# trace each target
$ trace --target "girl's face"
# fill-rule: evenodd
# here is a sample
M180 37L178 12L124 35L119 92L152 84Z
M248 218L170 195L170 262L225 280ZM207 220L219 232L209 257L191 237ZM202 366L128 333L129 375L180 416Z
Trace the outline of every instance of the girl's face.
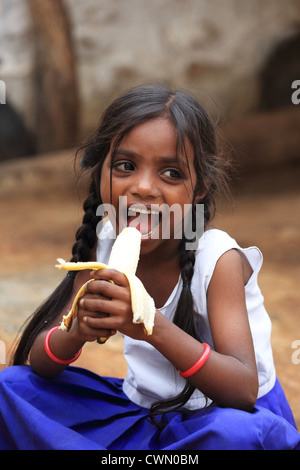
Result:
M185 141L186 153L176 154L176 140L177 134L174 126L167 118L156 118L138 125L128 132L121 142L114 158L111 175L111 149L103 163L100 189L102 201L105 205L111 203L115 208L117 216L117 233L126 225L133 226L139 229L142 234L142 253L146 253L171 240L178 246L180 239L174 239L174 234L179 226L182 227L184 212L184 204L192 205L196 180L196 175L194 167L194 153L190 142ZM126 203L125 211L120 211L120 196L123 196L122 203Z

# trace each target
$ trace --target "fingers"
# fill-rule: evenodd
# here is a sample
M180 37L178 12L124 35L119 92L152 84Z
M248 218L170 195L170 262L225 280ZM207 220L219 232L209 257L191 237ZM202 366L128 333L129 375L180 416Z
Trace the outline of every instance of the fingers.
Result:
M84 317L83 321L81 324L80 329L81 335L85 337L87 342L88 341L94 341L99 339L100 338L103 343L112 336L116 334L116 330L115 329L107 328L99 328L99 326L97 323L95 328L94 326L90 324L90 319L92 319L92 317Z
M118 271L110 269L103 269L93 272L93 281L88 284L85 293L79 300L77 316L81 324L80 329L85 334L92 334L93 336L104 337L110 336L116 332L124 322L128 321L132 322L131 295L128 281L125 275Z
M112 298L115 294L116 296L116 292L114 288L114 284L105 280L99 280L95 279L95 280L89 283L86 290L86 294L94 294L94 297L103 298ZM93 297L91 296L85 295L84 298Z
M94 273L94 280L87 285L86 293L82 298L80 302L81 306L90 311L98 311L108 313L110 313L111 304L109 307L108 301L113 301L117 300L126 303L131 303L131 295L128 281L125 275L117 270L107 269L99 270ZM106 310L108 306L109 310Z
M128 314L132 316L131 309L130 294L129 296L125 293L116 298L113 299L101 297L101 298L96 296L92 298L83 298L79 301L79 305L81 309L80 314L82 316L86 315L90 317L98 318L104 318L109 316L116 315L124 316Z
M115 333L122 328L123 322L121 317L115 316L108 316L99 318L86 315L83 319L84 324L87 329L84 331L91 333L95 336L100 337L107 337Z
M102 325L101 320L103 318L107 318L107 314L102 312L92 311L86 310L79 306L76 319L74 323L78 328L81 336L85 338L86 341L93 341L101 337L107 339L115 334L116 334L116 330L111 328L111 325Z
M114 269L99 269L101 270L94 271L91 275L94 279L99 280L112 281L114 284L125 287L128 286L128 282L126 276L122 273L121 272Z

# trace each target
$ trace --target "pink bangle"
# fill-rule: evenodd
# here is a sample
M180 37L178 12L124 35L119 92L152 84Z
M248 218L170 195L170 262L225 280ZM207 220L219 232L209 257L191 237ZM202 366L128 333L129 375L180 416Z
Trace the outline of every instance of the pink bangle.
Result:
M59 327L57 326L48 331L44 341L44 347L47 354L50 359L55 362L59 364L62 364L67 365L71 363L76 361L80 355L82 351L82 349L80 349L74 357L70 359L66 360L60 359L53 354L51 350L49 345L49 341L50 337L54 331L56 331Z
M196 363L190 368L187 370L183 372L179 371L179 375L182 377L186 378L189 377L194 374L204 365L208 358L210 354L211 349L209 345L205 343L203 343L204 349L203 353Z

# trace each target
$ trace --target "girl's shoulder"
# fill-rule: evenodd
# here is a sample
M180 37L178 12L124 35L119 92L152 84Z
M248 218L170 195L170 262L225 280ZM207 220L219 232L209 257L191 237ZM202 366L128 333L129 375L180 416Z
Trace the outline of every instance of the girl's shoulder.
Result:
M225 252L229 249L238 248L242 248L238 245L237 241L226 232L220 229L218 229L210 225L209 228L205 230L202 236L200 237L196 251L197 254L203 256L216 256Z
M213 227L209 227L203 234L199 241L196 254L195 270L200 272L205 276L207 280L211 278L217 262L223 254L230 250L235 249L242 253L246 258L255 274L258 274L263 262L263 257L261 252L258 247L255 246L243 247L232 237L226 232L222 230Z

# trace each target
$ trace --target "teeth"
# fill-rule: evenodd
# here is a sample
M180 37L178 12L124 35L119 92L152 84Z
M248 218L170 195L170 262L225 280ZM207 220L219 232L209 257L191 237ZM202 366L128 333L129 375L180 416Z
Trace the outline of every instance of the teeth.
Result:
M128 210L129 214L131 212L137 213L148 214L158 215L159 213L159 211L154 209L146 209L138 207L133 207L131 206Z

